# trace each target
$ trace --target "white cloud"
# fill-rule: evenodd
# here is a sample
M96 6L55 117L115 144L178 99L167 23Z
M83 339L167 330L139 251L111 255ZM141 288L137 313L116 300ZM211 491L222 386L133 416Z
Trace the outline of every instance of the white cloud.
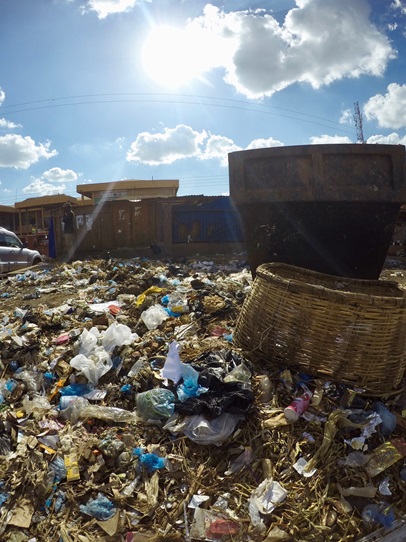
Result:
M2 104L5 98L5 94L1 87L0 88L0 105Z
M248 145L247 149L253 149L269 147L277 147L285 145L280 141L271 137L267 139L262 138L254 140Z
M390 134L385 136L381 135L376 135L372 136L367 139L367 143L372 144L389 144L396 145L400 144L402 145L406 145L406 136L401 137L396 133L394 132Z
M406 2L403 1L405 0L395 0L391 3L390 7L395 10L399 10L401 13L406 15Z
M378 94L370 98L364 107L365 116L367 120L371 120L376 119L379 126L383 128L398 129L406 127L406 84L402 85L395 83L391 83L387 88L388 92L384 95Z
M224 136L216 135L210 135L206 143L205 148L200 157L202 160L213 159L217 159L222 167L228 167L228 153L242 150L242 148L234 143L231 139ZM253 140L245 149L251 149L282 146L283 143L272 138L266 139L264 138Z
M195 158L201 160L218 160L221 166L228 167L228 153L243 150L233 140L225 136L213 134L207 134L204 130L199 132L186 125L179 125L174 128L163 128L162 133L141 132L132 144L127 154L127 161L136 162L148 165L170 164L178 160L190 158ZM245 148L249 149L282 146L283 143L271 137L254 140Z
M9 167L17 169L27 169L32 165L36 163L39 159L44 158L48 159L58 154L56 150L50 150L51 143L48 141L44 144L40 143L36 144L34 140L28 136L24 137L16 134L7 134L7 135L0 137L0 167Z
M183 125L179 125L174 128L164 128L163 132L158 134L145 132L140 133L131 145L130 149L127 153L127 161L132 162L136 162L148 165L171 164L177 160L182 159L199 156L200 152L199 147L207 136L205 131L199 132L194 130L189 126Z
M138 0L88 0L86 4L80 7L83 14L89 11L95 11L99 19L103 19L110 15L124 12L129 11L134 7Z
M41 179L47 182L61 183L64 182L73 182L77 181L78 177L77 173L70 169L64 170L58 167L54 167L46 171L41 175Z
M9 129L14 129L22 127L22 125L21 124L17 124L13 122L3 118L0 118L0 128Z
M250 98L259 98L270 95L295 83L307 83L316 88L344 78L360 76L364 74L379 76L383 74L389 61L396 57L396 52L391 46L389 39L374 26L369 19L370 9L367 0L296 0L297 7L290 10L282 24L264 10L248 10L227 13L209 4L204 8L204 15L187 23L206 32L208 44L215 42L217 47L209 48L208 54L212 55L211 68L222 66L225 70L225 81Z
M66 189L66 185L62 184L57 186L46 182L41 179L34 179L30 184L23 188L23 193L28 194L37 194L40 196L50 195L63 193Z
M243 150L235 144L232 140L226 137L218 135L210 135L206 143L205 148L200 157L202 160L213 159L217 159L220 163L221 166L226 167L228 166L228 153L236 151Z
M337 135L333 136L325 135L321 135L323 136L315 136L310 138L311 144L342 144L353 143L350 138L349 138L345 136L341 136Z
M351 109L347 109L342 111L339 121L340 124L352 124L353 120L353 111L349 110Z

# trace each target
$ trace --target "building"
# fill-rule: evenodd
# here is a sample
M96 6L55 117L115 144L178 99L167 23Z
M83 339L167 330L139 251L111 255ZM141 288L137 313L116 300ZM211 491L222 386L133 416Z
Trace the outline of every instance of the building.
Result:
M176 196L179 188L179 180L124 180L107 183L98 183L79 185L76 188L77 192L82 196L82 200L87 199L94 205L110 201L118 201L122 200L133 201L159 197L172 197Z

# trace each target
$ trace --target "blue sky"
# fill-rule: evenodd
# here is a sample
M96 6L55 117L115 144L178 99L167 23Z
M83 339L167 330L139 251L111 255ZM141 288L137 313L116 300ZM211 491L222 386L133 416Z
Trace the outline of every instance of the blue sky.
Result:
M362 113L364 137L370 143L406 144L406 0L236 0L210 3L192 0L0 0L0 205L11 205L26 198L57 193L76 195L77 184L134 179L180 179L179 195L199 194L216 195L229 193L227 154L232 151L269 146L357 142L353 116L356 101Z

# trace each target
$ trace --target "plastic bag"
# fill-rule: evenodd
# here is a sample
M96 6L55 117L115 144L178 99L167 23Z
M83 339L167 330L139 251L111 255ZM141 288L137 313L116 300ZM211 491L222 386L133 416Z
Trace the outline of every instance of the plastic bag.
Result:
M138 457L141 463L146 469L148 473L165 467L166 463L166 459L159 456L157 454L144 452L141 448L138 447L133 450L134 455Z
M105 350L110 353L114 350L116 346L120 347L126 344L131 344L135 341L139 339L139 337L136 333L132 333L130 328L123 324L119 324L114 321L104 333L102 339L102 343Z
M149 330L155 329L165 320L170 317L161 305L155 304L146 310L141 313L141 318L144 323Z
M59 392L61 396L83 396L87 394L93 390L93 387L92 387L87 384L75 383L73 383L60 389Z
M177 390L177 394L180 401L184 401L191 397L196 397L208 391L208 388L203 387L198 384L198 380L199 374L191 365L187 364L182 364L181 371L183 382L178 386Z
M138 413L144 421L162 419L166 419L173 415L175 398L174 394L169 390L161 388L155 388L145 392L139 393L136 398L136 405Z
M257 488L252 493L248 502L248 509L252 524L260 532L264 532L266 527L261 515L265 515L269 514L274 510L278 503L282 502L286 498L287 494L286 490L277 482L270 478L268 478L262 481Z
M98 342L99 335L100 335L99 331L96 327L92 327L90 331L84 329L81 335L79 354L88 357L92 354L96 347Z
M64 460L62 457L57 456L50 464L51 469L54 471L54 478L56 482L58 482L66 478L66 470Z
M40 392L42 388L43 382L43 374L39 372L31 370L17 370L14 374L14 379L20 380L24 382L28 393L33 393Z
M70 361L70 366L82 372L91 383L95 386L98 384L98 380L112 368L113 363L108 353L101 349L97 349L90 359L82 354L79 354Z
M162 378L170 380L176 384L179 382L182 377L182 363L178 351L179 345L175 340L169 345L168 354L164 366L161 371Z
M237 366L229 373L224 377L224 382L228 383L229 382L239 382L243 383L250 384L251 380L251 373L247 366L243 362Z
M185 420L184 433L188 438L198 444L207 445L213 444L219 446L233 433L240 417L236 415L227 413L222 413L219 417L212 420L207 420L204 416L198 415L189 417Z
M371 527L381 526L387 529L391 527L395 521L395 517L393 508L391 506L384 503L377 504L373 503L365 506L362 511L362 517L363 521L366 526Z
M374 411L378 414L382 421L378 428L379 432L385 437L389 436L393 433L396 428L397 423L397 419L395 415L381 402L376 402L372 407Z
M46 396L34 395L31 401L26 394L22 401L23 408L27 415L33 414L35 419L42 418L44 414L52 408L51 404L49 402Z
M77 423L80 418L84 408L89 405L88 400L82 397L68 396L62 399L68 399L68 401L61 401L61 406L60 415L62 419L69 421L73 424Z
M227 470L224 474L227 476L235 473L240 471L246 466L252 463L253 459L253 452L251 447L245 447L243 452L232 462Z
M114 516L116 512L116 508L112 502L104 495L99 492L97 498L93 499L89 499L88 503L85 505L80 505L80 511L100 521L107 520Z

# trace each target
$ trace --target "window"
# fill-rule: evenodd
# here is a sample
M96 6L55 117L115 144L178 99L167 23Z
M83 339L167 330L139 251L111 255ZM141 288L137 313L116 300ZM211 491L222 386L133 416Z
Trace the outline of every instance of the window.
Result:
M8 234L6 234L4 235L5 239L5 245L3 246L6 246L18 248L22 248L22 244L21 242L16 236Z

